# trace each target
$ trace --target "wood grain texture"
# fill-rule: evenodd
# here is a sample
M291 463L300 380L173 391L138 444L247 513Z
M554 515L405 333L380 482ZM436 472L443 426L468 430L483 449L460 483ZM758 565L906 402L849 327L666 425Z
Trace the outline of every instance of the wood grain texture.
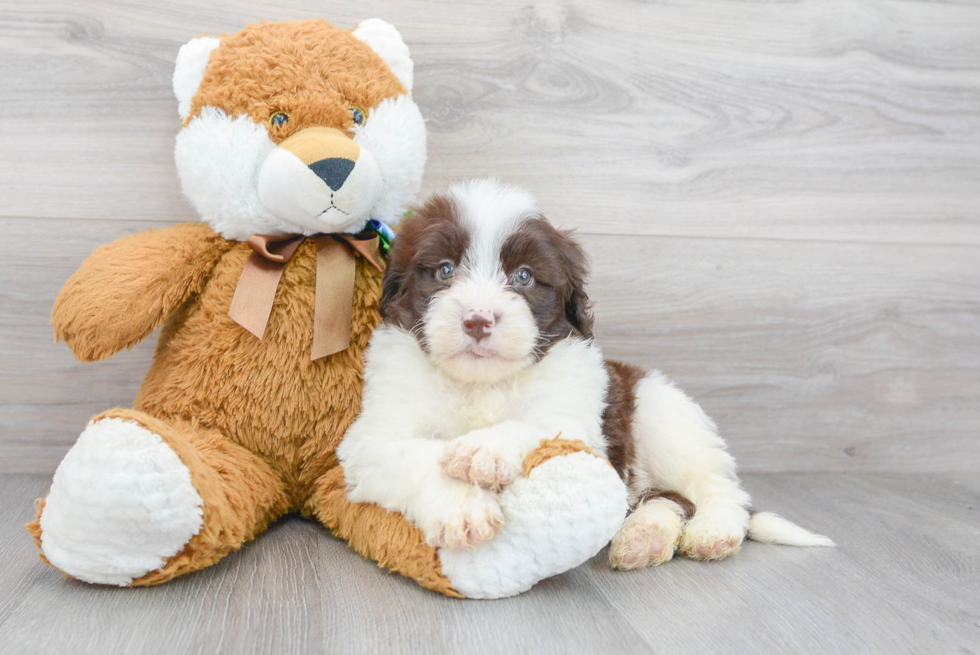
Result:
M124 589L92 586L65 579L39 561L22 525L31 515L31 502L49 483L44 476L0 476L0 505L11 509L0 516L0 651L14 653L256 653L342 652L349 653L640 653L772 652L869 653L966 653L980 651L980 485L974 476L870 474L755 475L746 481L758 507L778 511L838 540L838 549L800 549L749 543L732 559L708 564L679 559L655 569L627 573L611 570L603 553L582 567L542 583L519 597L497 601L461 601L443 598L378 569L313 524L292 517L279 522L264 536L210 569L156 588Z
M662 369L700 402L721 427L743 470L978 470L980 458L976 443L980 386L980 340L973 326L980 324L980 254L974 246L917 246L902 244L828 244L823 242L583 235L583 241L596 267L590 294L596 305L596 334L607 355ZM0 247L0 301L19 311L0 322L0 389L0 470L52 472L90 416L110 407L130 405L150 361L155 337L103 363L76 363L66 345L54 343L47 317L60 286L92 248L142 227L139 221L34 219L0 219L0 228L10 239ZM20 246L39 232L58 233L64 237L26 251Z
M0 254L0 471L52 471L91 414L131 402L152 355L153 338L103 364L83 366L52 339L47 316L62 282L93 248L133 231L196 218L179 191L171 156L178 120L169 82L178 46L195 35L236 30L250 21L323 17L350 27L367 16L382 16L399 26L416 60L416 96L430 129L426 191L460 177L490 173L528 185L555 222L580 229L593 260L599 338L608 354L662 369L696 397L720 424L744 470L979 470L980 461L980 4L915 1L769 2L710 0L695 3L550 1L359 3L229 0L211 3L117 0L0 2L0 102L10 119L0 122L0 225L7 235Z
M980 253L975 247L848 244L803 241L733 240L609 236L585 239L597 267L592 286L597 318L596 334L607 354L661 369L698 400L719 425L744 470L978 470L980 415Z
M324 15L341 26L352 26L367 16L382 15L400 27L417 61L416 94L432 133L427 188L438 188L451 179L480 174L502 175L526 183L572 224L594 232L980 244L976 207L980 160L980 6L971 3L808 1L775 4L718 0L694 3L574 2L507 0L490 3L426 2L189 2L39 0L34 3L10 3L0 18L3 104L12 120L0 122L0 178L6 182L2 215L182 221L194 214L179 193L172 167L172 141L179 124L169 84L177 48L191 36L235 30L259 18L296 19Z

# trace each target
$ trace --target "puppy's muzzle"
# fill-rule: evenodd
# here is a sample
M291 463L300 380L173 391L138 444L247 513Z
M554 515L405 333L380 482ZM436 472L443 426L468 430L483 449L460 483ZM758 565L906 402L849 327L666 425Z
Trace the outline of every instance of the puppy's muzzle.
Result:
M326 127L311 127L299 131L283 141L267 158L260 169L258 187L260 200L267 209L285 221L319 232L336 232L359 227L370 217L370 211L378 199L381 189L381 177L379 168L371 154L340 130Z

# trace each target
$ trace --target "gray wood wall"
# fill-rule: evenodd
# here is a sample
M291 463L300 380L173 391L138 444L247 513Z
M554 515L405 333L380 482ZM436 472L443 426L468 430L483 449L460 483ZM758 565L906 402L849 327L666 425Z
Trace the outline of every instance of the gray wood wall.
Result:
M416 61L416 96L430 127L426 193L460 177L495 174L531 187L552 219L578 229L594 261L597 332L608 354L661 368L698 399L718 422L745 470L980 470L980 21L980 4L870 0L662 2L594 1L394 2L67 0L1 1L0 8L0 226L0 432L0 471L52 471L92 413L131 402L151 356L152 342L100 364L79 365L63 344L54 344L47 316L59 287L94 247L134 231L195 218L178 187L171 157L179 122L169 83L176 50L191 37L237 30L250 21L322 17L347 28L365 17L380 16L400 27Z

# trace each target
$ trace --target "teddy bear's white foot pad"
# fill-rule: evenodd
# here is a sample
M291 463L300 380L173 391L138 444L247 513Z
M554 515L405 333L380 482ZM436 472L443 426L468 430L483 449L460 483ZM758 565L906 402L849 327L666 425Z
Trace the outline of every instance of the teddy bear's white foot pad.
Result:
M628 510L626 487L609 463L583 451L553 458L535 467L527 478L519 477L500 494L500 503L506 523L493 539L475 548L439 549L442 570L457 591L469 598L502 598L523 592L539 581L578 566L597 554L618 531Z
M189 470L170 447L157 435L134 422L116 418L107 418L89 424L57 469L40 519L42 552L52 565L74 577L88 582L125 586L135 579L164 565L166 559L178 553L202 527L202 500L192 483Z

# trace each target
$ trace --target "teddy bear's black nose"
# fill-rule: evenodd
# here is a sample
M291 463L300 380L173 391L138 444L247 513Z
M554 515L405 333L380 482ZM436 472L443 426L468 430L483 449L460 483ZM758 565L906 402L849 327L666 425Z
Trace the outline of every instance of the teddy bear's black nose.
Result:
M309 164L309 168L329 186L334 192L341 188L355 166L355 161L345 158L326 158Z

